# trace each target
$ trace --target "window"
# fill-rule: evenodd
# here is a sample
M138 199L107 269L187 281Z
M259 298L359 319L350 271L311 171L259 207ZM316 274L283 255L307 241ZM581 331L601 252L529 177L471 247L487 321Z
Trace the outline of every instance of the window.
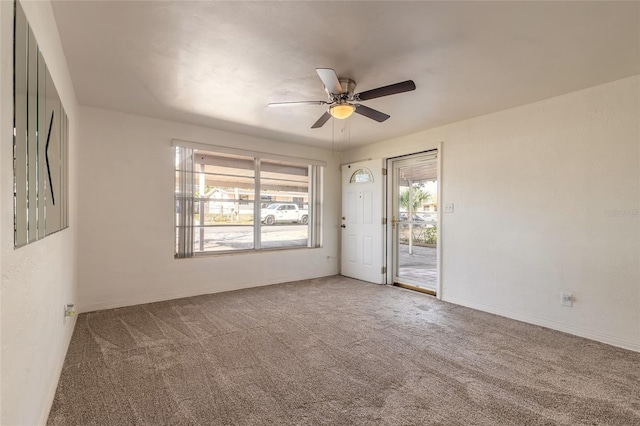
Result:
M352 175L350 179L350 183L362 183L373 182L373 176L369 169L363 168L365 169L359 169L355 171Z
M194 148L182 146L176 141L175 161L176 239L176 257L189 257L204 253L220 253L253 250L320 246L320 202L323 165L315 162L222 148L213 152L214 147Z

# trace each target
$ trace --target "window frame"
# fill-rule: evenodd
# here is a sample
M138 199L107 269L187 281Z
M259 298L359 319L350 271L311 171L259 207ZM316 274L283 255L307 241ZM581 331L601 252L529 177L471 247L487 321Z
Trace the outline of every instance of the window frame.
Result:
M261 252L282 250L322 248L323 244L322 232L323 181L326 162L321 160L314 160L239 149L173 139L172 143L174 159L174 225L174 255L175 259ZM248 226L252 227L253 241L253 247L214 251L194 251L195 230L201 226L193 224L193 217L196 201L194 185L189 185L191 192L190 201L182 205L191 206L191 220L186 219L186 214L178 212L179 196L178 187L184 188L179 181L181 174L177 163L175 159L178 155L178 148L187 149L191 154L192 165L196 154L195 150L204 151L214 154L227 154L243 156L254 161L254 185L253 192L254 200L247 200L253 203L253 224ZM308 193L306 207L308 211L307 236L307 242L305 246L295 245L276 247L262 247L262 233L265 226L260 220L263 201L260 181L262 160L273 160L295 165L303 166L308 168ZM185 219L179 220L179 214L183 214ZM180 222L188 224L181 227ZM278 202L271 199L271 203ZM189 229L191 235L187 236ZM191 248L187 249L189 243ZM198 173L192 170L191 173Z

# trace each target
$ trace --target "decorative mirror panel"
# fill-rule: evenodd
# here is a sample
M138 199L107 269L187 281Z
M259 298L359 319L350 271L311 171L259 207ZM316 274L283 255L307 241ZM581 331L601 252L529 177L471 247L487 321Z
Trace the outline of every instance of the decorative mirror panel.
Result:
M68 227L68 120L57 91L29 24L19 2L15 2L14 51L14 246L18 248Z

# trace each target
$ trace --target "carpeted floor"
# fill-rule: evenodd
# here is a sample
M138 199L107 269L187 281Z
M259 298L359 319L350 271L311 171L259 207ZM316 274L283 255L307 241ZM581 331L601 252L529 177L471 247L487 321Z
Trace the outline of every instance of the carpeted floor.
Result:
M640 354L577 337L439 301L427 295L336 276L326 278L89 313L79 316L48 423L52 425L347 425L368 424L407 425L640 425Z

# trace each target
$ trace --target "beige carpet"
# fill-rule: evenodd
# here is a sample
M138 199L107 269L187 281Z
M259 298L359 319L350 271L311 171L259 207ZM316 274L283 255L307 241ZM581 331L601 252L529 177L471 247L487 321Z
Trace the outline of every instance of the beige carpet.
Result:
M410 425L640 425L640 354L535 326L437 301L430 296L397 288L374 285L340 276L83 314L79 316L48 423L52 425L338 425L367 424Z

